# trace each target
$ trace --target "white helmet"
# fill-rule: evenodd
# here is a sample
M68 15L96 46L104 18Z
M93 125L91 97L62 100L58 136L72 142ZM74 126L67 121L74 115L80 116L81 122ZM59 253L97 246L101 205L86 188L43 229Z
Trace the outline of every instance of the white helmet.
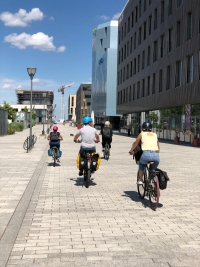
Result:
M105 124L105 126L110 126L110 122L108 121L106 121Z

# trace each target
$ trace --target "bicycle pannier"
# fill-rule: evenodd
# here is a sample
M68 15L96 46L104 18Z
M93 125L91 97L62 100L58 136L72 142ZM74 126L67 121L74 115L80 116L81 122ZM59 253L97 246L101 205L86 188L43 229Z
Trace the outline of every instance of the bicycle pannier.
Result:
M160 172L158 173L159 185L160 190L163 190L167 188L167 182L170 180L167 174L168 173L157 168L156 171Z
M48 156L52 156L52 149L48 149Z
M99 155L99 154L94 152L92 155L92 171L97 171L99 168L99 164L100 166L101 159Z

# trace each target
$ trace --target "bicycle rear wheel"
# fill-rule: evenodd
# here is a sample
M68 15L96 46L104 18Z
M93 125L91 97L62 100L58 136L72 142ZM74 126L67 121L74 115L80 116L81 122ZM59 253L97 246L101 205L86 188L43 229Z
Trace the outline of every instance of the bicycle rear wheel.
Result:
M149 196L150 205L153 210L156 210L157 206L158 208L160 194L159 183L158 177L156 174L154 178L157 180L152 184L150 189Z
M54 163L54 168L56 164L56 153L55 149L52 149L52 155Z
M90 182L90 170L87 170L86 173L86 188L89 188Z
M109 146L106 142L105 149L105 153L104 156L105 154L105 159L108 160L109 158Z
M147 189L146 180L147 182L147 178L146 169L144 172L144 178L143 176L144 182L142 185L137 185L138 193L140 198L142 199L146 196L145 195ZM139 172L138 170L137 177L137 182L139 179Z

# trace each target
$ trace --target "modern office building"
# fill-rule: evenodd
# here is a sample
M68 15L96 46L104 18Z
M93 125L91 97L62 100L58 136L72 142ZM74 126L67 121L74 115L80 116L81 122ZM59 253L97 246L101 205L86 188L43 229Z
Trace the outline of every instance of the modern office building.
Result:
M188 106L192 113L193 105L200 104L200 0L156 0L152 1L148 0L129 0L120 15L118 29L118 56L117 79L117 113L124 114L134 114L139 117L140 112L166 109ZM185 114L188 112L186 107L185 110Z
M91 83L81 83L76 93L76 110L75 108L76 122L77 122L81 123L83 118L83 117L92 115L91 114L90 110L91 100Z
M72 120L76 121L75 115L76 105L76 95L72 94L70 94L68 98L68 120Z
M37 114L38 116L38 120L39 122L43 122L44 118L52 118L53 116L53 110L54 92L52 91L39 90L35 90L33 91L32 92L32 107ZM18 112L22 110L26 106L30 111L30 97L31 91L29 90L16 90L17 100L17 105L12 105Z
M118 29L118 21L111 21L100 25L95 29L93 31L92 59L92 78L91 111L95 112L94 113L95 121L97 123L105 122L103 121L108 120L111 122L112 128L117 128L118 130L120 116L116 114L116 99L117 77L117 51Z

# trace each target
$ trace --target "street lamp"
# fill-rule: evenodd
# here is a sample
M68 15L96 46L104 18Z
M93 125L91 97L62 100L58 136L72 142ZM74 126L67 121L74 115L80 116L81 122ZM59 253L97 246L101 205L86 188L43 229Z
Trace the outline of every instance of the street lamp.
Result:
M42 94L44 99L44 103L43 116L43 128L42 135L45 135L44 126L45 114L46 116L45 111L45 102L47 95L47 93L44 93Z
M32 81L34 76L36 72L36 68L32 67L28 67L27 70L28 73L30 77L31 81L31 88L30 103L30 137L32 137Z

